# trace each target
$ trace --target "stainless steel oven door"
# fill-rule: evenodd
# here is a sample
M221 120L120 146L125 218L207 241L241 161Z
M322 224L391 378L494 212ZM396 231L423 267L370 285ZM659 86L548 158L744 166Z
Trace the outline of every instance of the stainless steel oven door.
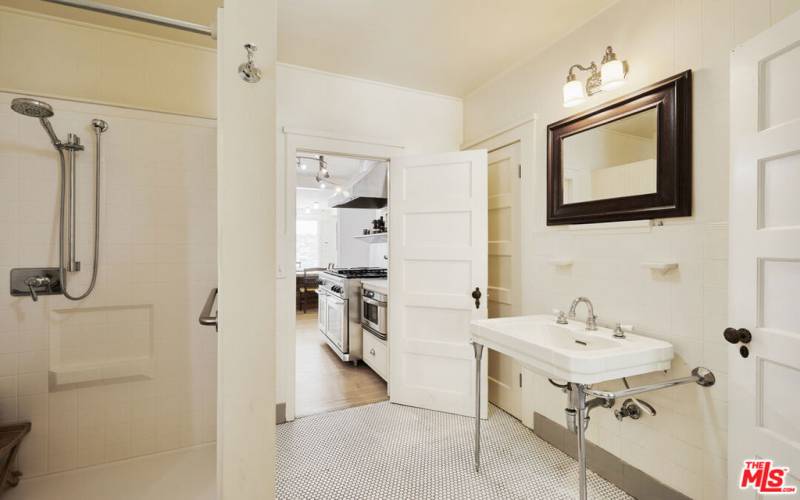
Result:
M380 337L385 339L387 334L387 303L363 296L362 299L362 316L361 321L363 326Z
M329 294L323 289L317 289L316 292L318 296L318 328L321 333L326 334L327 314L327 298Z
M329 293L326 298L326 308L325 306L326 324L325 335L340 349L343 354L347 354L349 351L348 301Z

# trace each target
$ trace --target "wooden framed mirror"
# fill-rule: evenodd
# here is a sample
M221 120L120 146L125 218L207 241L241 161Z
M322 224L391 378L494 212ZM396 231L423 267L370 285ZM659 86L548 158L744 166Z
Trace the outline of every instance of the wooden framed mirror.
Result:
M692 134L691 71L686 71L621 98L551 124L548 128L547 225L578 224L689 216L692 204Z

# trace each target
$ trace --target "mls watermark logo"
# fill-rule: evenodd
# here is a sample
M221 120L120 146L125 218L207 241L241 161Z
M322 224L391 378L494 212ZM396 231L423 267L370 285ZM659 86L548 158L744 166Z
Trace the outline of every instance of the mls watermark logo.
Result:
M742 470L739 486L740 489L746 489L751 488L762 494L795 494L798 487L785 484L789 471L789 467L782 467L774 466L772 460L760 460L745 460Z

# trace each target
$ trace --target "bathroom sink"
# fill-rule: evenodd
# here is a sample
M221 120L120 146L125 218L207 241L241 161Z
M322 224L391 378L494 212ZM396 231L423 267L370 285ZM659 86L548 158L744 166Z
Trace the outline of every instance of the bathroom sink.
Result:
M670 369L673 354L673 345L663 341L629 333L625 333L625 338L614 338L612 330L600 327L595 331L586 331L584 323L572 320L566 325L558 325L552 315L535 315L531 316L498 318L472 321L471 326L472 339L476 342L499 352L509 355L530 368L549 378L582 384L592 384L650 372Z

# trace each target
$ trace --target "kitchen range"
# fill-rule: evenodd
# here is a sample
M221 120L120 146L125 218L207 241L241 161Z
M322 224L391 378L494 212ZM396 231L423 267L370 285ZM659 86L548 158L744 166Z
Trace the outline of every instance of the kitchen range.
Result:
M342 361L351 362L356 366L362 358L362 313L361 309L362 293L361 279L385 279L388 271L384 268L362 268L329 269L320 275L318 288L319 302L318 327L329 345Z

